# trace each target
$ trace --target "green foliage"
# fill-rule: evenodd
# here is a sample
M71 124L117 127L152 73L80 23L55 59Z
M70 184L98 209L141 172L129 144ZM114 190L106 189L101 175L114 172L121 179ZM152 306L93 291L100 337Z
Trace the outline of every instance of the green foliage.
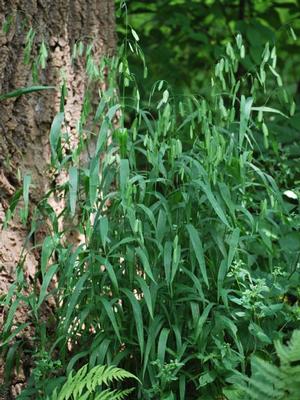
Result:
M228 391L228 400L244 399L246 395L249 400L261 400L267 398L271 400L298 400L300 391L300 331L294 331L288 346L283 346L279 340L275 342L276 352L281 364L278 366L263 359L258 357L253 357L251 364L252 373L251 378L242 377L244 384L236 384L240 387L235 391L233 396L230 395L230 391ZM241 380L240 375L237 379Z
M158 398L162 400L171 400L176 399L176 394L171 391L170 388L173 382L178 380L178 377L176 376L180 369L184 364L180 363L176 360L170 360L170 362L162 364L160 360L157 360L151 363L157 368L158 372L156 376L157 380L157 384L154 384L152 388L146 391L150 398Z
M209 89L207 72L224 54L224 44L234 41L234 36L241 34L245 45L240 50L248 49L240 63L237 73L240 76L259 70L263 54L267 55L265 45L268 41L270 45L269 55L275 46L277 54L269 68L274 68L277 64L286 87L280 99L280 103L290 103L292 112L296 103L286 98L293 95L298 103L300 90L299 75L300 33L299 0L288 1L276 0L259 1L255 0L242 1L238 0L184 0L130 1L118 0L118 17L117 31L121 41L125 38L130 42L133 38L130 26L139 31L139 44L143 49L145 58L149 61L149 79L144 80L144 69L140 59L134 56L134 52L128 51L130 65L141 92L147 96L151 94L154 83L159 80L167 81L172 89L172 96L177 104L188 96L206 95ZM265 133L264 137L258 136L259 152L254 155L266 171L270 171L273 177L287 188L298 190L300 178L300 153L298 137L299 113L288 120L279 117L266 124L262 122L261 127Z
M150 66L150 79L145 82L142 77L143 73L136 59L130 59L130 63L140 85L149 93L153 82L159 79L164 79L169 82L177 94L204 93L207 89L205 82L207 78L206 72L223 54L223 45L240 32L249 49L240 67L246 71L255 69L260 63L265 44L269 42L278 48L280 68L289 88L295 91L299 78L299 31L300 27L299 10L299 1L266 0L262 1L252 0L245 1L235 0L230 1L222 0L180 0L132 1L118 0L119 13L124 19L119 19L117 29L121 39L132 36L128 24L138 31L141 45L145 53L146 60L151 60ZM123 15L126 8L128 15Z
M16 281L1 303L7 312L2 337L2 349L7 362L17 365L19 355L28 350L22 338L23 325L15 326L13 317L20 304L27 304L35 331L31 355L33 366L24 396L39 399L50 397L55 387L60 391L66 375L68 391L88 388L87 379L92 378L85 365L89 365L90 371L104 372L102 365L117 366L138 377L140 382L134 394L137 399L216 399L236 377L235 371L246 372L254 352L273 359L273 340L287 340L299 322L298 296L300 240L298 203L292 210L282 196L290 187L277 171L272 178L269 158L264 160L263 153L271 147L276 152L277 139L274 126L285 124L293 101L286 91L276 66L276 49L270 44L265 45L257 67L244 74L240 67L248 56L248 48L241 35L226 44L213 72L206 72L206 96L188 96L177 102L165 81L155 83L146 107L128 63L128 51L142 58L137 32L131 31L132 38L126 40L117 57L99 62L93 58L92 44L76 44L73 57L85 57L89 81L78 126L78 142L73 148L68 133L63 131L64 119L63 101L50 129L51 169L69 179L45 194L30 217L32 236L45 221L50 228L43 242L34 244L41 249L41 264L33 285L25 280L21 260L17 270ZM108 66L107 89L100 90L98 107L94 107L89 97L94 83L102 79ZM25 201L24 222L28 216L28 192L31 183L27 177L22 191L13 199L7 220L16 210L16 202L23 196ZM50 197L53 193L65 200L65 209L58 214L51 205ZM48 320L43 322L43 307L50 297L56 306ZM69 239L74 235L81 238L77 245ZM12 354L9 349L12 342L17 350ZM127 98L129 89L135 95ZM62 98L67 95L62 87ZM290 301L291 294L297 301Z
M18 97L22 95L34 92L36 92L44 90L52 90L56 88L52 86L32 86L30 87L24 88L20 88L11 92L4 94L0 95L0 101L5 100L9 98L16 97Z
M57 394L57 390L51 397L51 400L108 400L124 400L131 391L131 389L123 390L117 390L105 389L99 391L99 387L104 384L106 386L115 381L122 381L126 378L135 378L133 375L119 368L113 367L108 367L99 365L88 371L88 365L84 365L74 376L71 371L67 379L60 391Z

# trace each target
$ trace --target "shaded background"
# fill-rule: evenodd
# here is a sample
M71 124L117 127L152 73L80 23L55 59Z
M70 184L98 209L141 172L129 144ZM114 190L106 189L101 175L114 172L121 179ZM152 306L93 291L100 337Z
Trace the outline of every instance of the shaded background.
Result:
M256 157L273 176L281 187L300 191L300 148L299 139L300 115L299 111L300 89L300 2L296 0L241 0L237 1L219 0L185 0L127 1L117 0L117 30L120 44L127 38L132 38L131 27L135 30L140 38L139 43L147 64L148 76L145 80L143 62L128 49L129 67L134 74L142 96L146 100L151 93L153 85L159 80L166 80L175 103L192 96L202 96L209 87L208 82L217 60L221 57L225 50L224 44L234 41L238 33L242 34L246 49L246 54L240 74L246 74L249 70L254 71L258 69L266 43L276 47L278 57L277 68L283 79L283 85L291 102L293 98L297 104L295 114L288 120L280 116L270 116L268 123L270 144L269 149L264 148L260 134L257 135L258 147L256 151ZM128 88L126 96L135 96ZM282 108L286 106L282 95ZM274 87L274 91L280 89Z

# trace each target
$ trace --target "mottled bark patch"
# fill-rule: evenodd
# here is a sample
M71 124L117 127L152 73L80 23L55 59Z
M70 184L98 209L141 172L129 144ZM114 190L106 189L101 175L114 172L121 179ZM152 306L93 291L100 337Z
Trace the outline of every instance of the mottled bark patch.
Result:
M72 62L71 54L74 43L80 40L84 42L93 40L95 57L113 54L115 45L114 0L0 0L0 27L10 17L11 23L7 31L0 30L0 93L5 93L21 87L33 85L31 70L28 65L24 65L24 50L27 32L30 26L35 30L36 34L32 53L34 58L43 39L48 46L49 56L46 69L40 71L39 84L59 87L64 77L68 91L68 95L65 106L65 116L66 126L75 144L77 140L76 126L81 113L82 102L87 82L83 61ZM12 194L21 186L20 175L30 171L33 183L30 194L30 201L34 206L49 188L54 178L49 172L50 151L48 141L49 130L54 116L59 109L60 99L60 91L46 91L48 92L33 93L0 102L0 296L6 293L15 278L15 271L28 231L27 227L22 225L17 215L6 230L2 230L5 213ZM39 265L39 253L30 251L30 242L29 244L24 268L27 279L32 279ZM10 391L14 398L25 380L25 374L21 367L14 382L15 386ZM17 324L27 319L26 308L16 314ZM53 198L53 204L58 209L63 206L61 199ZM0 310L0 331L4 316L4 310ZM0 385L3 368L3 361L0 365Z

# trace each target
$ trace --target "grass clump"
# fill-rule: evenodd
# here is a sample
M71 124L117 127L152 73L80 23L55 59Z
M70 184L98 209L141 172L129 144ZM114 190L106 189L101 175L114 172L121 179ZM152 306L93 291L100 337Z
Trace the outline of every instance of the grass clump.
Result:
M285 118L289 111L289 103L279 104L284 88L274 65L275 52L267 44L259 69L240 77L239 66L247 51L239 35L234 44L228 44L211 77L206 97L189 97L177 102L165 82L158 82L154 88L147 108L142 100L126 61L126 47L139 54L140 50L135 40L120 48L121 56L110 61L109 87L100 93L99 105L95 111L85 102L80 123L78 144L65 155L61 130L64 119L63 107L55 118L50 133L52 167L59 173L64 170L69 180L54 190L65 198L65 209L58 216L48 202L51 191L38 203L32 223L33 231L39 218L46 218L52 229L41 246L41 269L36 278L36 291L25 282L20 264L14 289L15 295L8 294L4 302L10 308L2 336L4 352L8 360L11 355L9 347L13 339L16 351L25 345L18 335L24 327L13 325L13 314L21 300L27 304L35 326L34 349L31 355L35 365L21 399L50 397L54 387L60 388L69 374L87 363L92 372L98 365L118 366L137 376L140 382L134 394L136 399L216 399L236 378L235 371L248 372L252 353L259 354L273 361L273 340L288 339L299 320L298 305L289 301L288 294L296 292L299 279L298 257L300 251L298 213L290 214L290 209L282 196L285 189L270 174L260 155L276 142L268 127L270 118ZM41 321L41 308L50 296L54 299L56 306L49 322ZM68 244L68 224L71 220L82 240L78 245ZM93 67L90 81L99 79ZM121 87L123 95L116 96L116 87ZM117 127L114 116L120 112ZM28 296L23 295L23 288L30 292ZM56 285L49 284L56 275ZM89 72L92 60L89 52Z

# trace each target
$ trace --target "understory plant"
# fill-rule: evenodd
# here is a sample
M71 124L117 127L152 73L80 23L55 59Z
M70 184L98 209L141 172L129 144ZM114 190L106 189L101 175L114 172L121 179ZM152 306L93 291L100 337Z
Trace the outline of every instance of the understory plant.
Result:
M76 374L70 373L66 381L58 393L55 388L54 393L49 400L121 400L125 399L132 389L120 390L112 390L108 388L101 390L98 389L103 385L107 386L113 381L121 381L127 378L135 378L133 375L119 368L113 367L107 367L99 365L88 371L88 365L85 365L80 368Z
M65 173L69 179L50 190L38 204L31 217L31 234L47 223L48 233L40 245L41 261L34 285L25 281L21 261L15 282L3 302L8 312L2 335L2 348L7 360L17 365L20 351L30 352L33 362L27 388L20 398L49 399L55 386L59 392L66 376L87 364L92 371L100 365L117 366L137 376L140 381L131 399L216 399L236 378L236 369L243 374L249 373L251 355L258 354L271 362L275 357L273 340L287 340L299 323L298 295L300 238L298 207L291 209L282 196L288 188L280 187L259 160L261 142L266 150L275 140L267 125L277 117L286 119L293 108L276 69L276 49L266 44L259 67L243 76L239 72L246 50L240 35L224 48L224 54L211 74L207 97L190 97L176 103L165 81L157 82L150 97L151 113L142 100L126 60L127 51L141 55L136 31L132 31L132 37L121 47L119 57L98 65L89 51L86 55L91 84L103 77L103 70L109 66L108 88L100 91L99 103L95 111L86 96L78 129L78 143L71 149L64 127L64 105L53 121L49 137L52 157L52 168L59 174ZM15 326L13 316L21 302L28 306L35 333L31 349L27 349L21 333L28 325ZM57 215L49 200L53 192L65 198L65 209ZM27 177L17 196L25 198L24 222L28 216L26 211L30 181ZM43 310L50 300L54 305L45 320ZM7 217L15 212L17 198L13 198ZM70 232L79 239L78 245L70 241Z
M231 391L229 388L225 393L229 400L242 400L246 398L252 400L261 400L267 398L271 400L295 400L299 399L300 387L300 331L296 329L293 333L290 341L288 345L284 345L279 341L275 341L276 354L280 361L279 365L265 360L260 357L254 356L251 361L251 367L252 373L250 378L239 374L237 376L235 388Z

